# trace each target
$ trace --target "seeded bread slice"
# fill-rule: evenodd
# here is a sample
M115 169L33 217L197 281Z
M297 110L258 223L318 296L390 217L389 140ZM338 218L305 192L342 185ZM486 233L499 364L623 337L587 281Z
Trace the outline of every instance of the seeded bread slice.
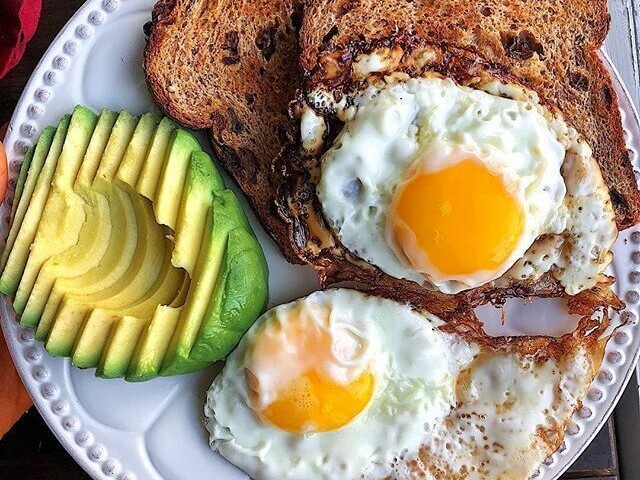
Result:
M297 33L301 22L301 2L297 0L160 0L153 9L152 22L147 25L148 40L144 60L147 81L156 103L170 116L183 125L195 129L210 129L217 158L244 191L265 227L290 261L301 263L289 247L285 226L278 215L273 212L273 185L271 171L272 160L291 138L292 126L287 115L288 102L294 97L299 80Z

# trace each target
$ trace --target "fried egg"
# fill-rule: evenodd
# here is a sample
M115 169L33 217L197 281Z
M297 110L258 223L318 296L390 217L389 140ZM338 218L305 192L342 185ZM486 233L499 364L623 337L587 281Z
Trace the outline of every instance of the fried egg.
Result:
M510 353L490 352L458 335L440 330L444 322L431 314L414 312L409 306L345 289L318 292L265 313L245 336L208 392L205 415L212 448L257 480L309 479L412 478L418 465L428 479L433 468L452 473L464 466L471 472L488 472L474 478L496 478L511 469L531 473L558 444L548 445L536 432L556 428L556 439L576 405L576 398L589 382L589 361L570 361L565 366L550 360L542 365ZM502 451L476 452L484 443L505 445ZM468 421L488 438L478 444Z
M610 249L617 235L611 200L591 150L563 120L543 107L534 93L495 81L483 85L483 89L457 85L452 79L432 76L372 85L347 101L333 102L325 91L310 94L311 106L334 109L345 124L322 158L317 193L325 218L346 248L390 275L433 286L446 293L455 293L499 279L510 281L534 279L551 270L570 295L594 286L611 260ZM324 132L308 106L302 121L303 147L317 149L316 137Z

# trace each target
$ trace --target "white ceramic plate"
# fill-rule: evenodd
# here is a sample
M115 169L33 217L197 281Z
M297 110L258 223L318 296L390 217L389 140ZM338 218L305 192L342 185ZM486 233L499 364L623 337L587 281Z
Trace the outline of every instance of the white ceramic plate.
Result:
M129 384L120 380L95 379L93 370L82 371L71 366L68 360L51 358L33 338L33 330L19 328L10 306L3 297L0 301L1 324L16 366L38 409L50 427L71 455L93 478L127 480L233 480L247 478L243 473L209 450L206 433L201 423L205 392L217 373L217 368L189 376L158 379L142 384ZM71 111L76 104L84 104L94 108L127 109L137 114L154 108L147 91L141 68L142 51L145 43L143 24L148 21L154 0L89 0L78 12L58 36L36 69L19 102L5 139L13 186L23 155L45 126L57 123L61 115ZM563 447L541 466L537 478L555 479L577 458L608 417L632 372L640 344L637 320L640 284L640 231L623 232L616 245L613 269L618 279L616 290L630 307L615 320L627 322L609 342L602 367L570 429ZM506 324L501 326L491 308L481 310L491 334L560 333L570 331L573 323L559 303L552 301L536 301L533 307L523 307L520 302L510 302ZM252 216L252 223L266 252L270 269L271 306L291 300L318 288L311 269L288 265ZM636 170L640 148L640 126L624 88L617 82L627 139ZM2 222L0 233L6 237L9 207L5 205L0 211Z

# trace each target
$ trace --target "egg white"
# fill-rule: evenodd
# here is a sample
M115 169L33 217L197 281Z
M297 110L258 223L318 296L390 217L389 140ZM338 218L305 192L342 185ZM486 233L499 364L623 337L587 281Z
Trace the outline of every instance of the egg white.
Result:
M534 358L507 348L491 347L443 330L444 323L432 314L415 312L406 305L349 290L339 289L315 293L305 298L273 309L262 316L246 335L208 391L205 414L211 447L257 480L374 479L454 478L458 472L468 471L467 480L527 479L548 455L560 444L569 421L594 376L598 362L596 353L583 342L570 343L562 357ZM267 326L279 322L296 322L294 315L301 310L308 312L331 310L329 329L337 322L363 337L371 355L376 381L373 397L363 411L344 427L330 432L294 434L263 422L253 409L243 369L250 361L250 348Z
M319 90L308 97L313 106L334 108L345 124L333 144L323 155L317 193L326 220L347 248L392 276L436 287L446 293L456 293L501 278L503 284L537 278L551 270L570 295L595 285L611 260L610 249L617 235L611 201L590 149L559 116L553 116L541 105L534 93L495 81L478 88L463 87L448 79L433 75L370 87L359 93L349 102L332 103L330 95ZM393 238L387 220L394 193L408 172L421 159L428 159L427 169L439 170L466 153L472 153L482 161L490 171L501 176L507 188L514 193L525 213L525 229L516 248L499 269L452 277L424 274L412 266ZM307 106L304 116L303 144L318 147L316 134L323 130L312 121L314 111Z
M440 424L454 406L454 384L457 372L471 361L477 350L457 337L441 335L435 327L441 323L436 317L416 314L407 306L344 289L315 293L296 302L274 308L259 319L229 358L223 372L214 382L207 395L206 415L211 447L256 479L355 479L361 474L392 463L404 451L417 451L428 425ZM350 325L353 332L362 336L374 360L375 390L369 404L351 423L337 430L321 433L296 434L281 430L262 421L251 408L250 396L244 374L249 346L270 322L296 321L292 316L301 308L308 312L332 311L328 328L333 328L335 322Z
M405 454L389 468L380 469L364 477L371 480L389 477L399 480L411 480L424 473L425 479L454 478L456 473L467 472L466 480L521 480L530 478L542 463L561 443L573 413L584 395L594 375L595 365L592 352L579 345L575 350L562 358L537 361L512 353L495 351L478 355L468 367L457 389L457 406L443 423L431 425L418 455Z

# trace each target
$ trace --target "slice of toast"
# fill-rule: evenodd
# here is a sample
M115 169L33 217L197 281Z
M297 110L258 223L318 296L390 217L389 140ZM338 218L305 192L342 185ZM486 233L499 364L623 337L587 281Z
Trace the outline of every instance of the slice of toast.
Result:
M292 127L287 115L288 102L293 98L300 79L298 64L299 53L297 35L302 16L300 0L161 0L154 6L152 21L147 27L148 39L144 60L146 76L153 98L166 113L181 124L194 129L211 129L213 143L218 159L244 191L266 229L276 241L289 261L301 263L289 246L286 227L272 208L275 188L272 182L271 165L280 148L291 139Z
M339 99L359 87L356 69L358 54L386 50L397 63L380 75L401 71L411 77L431 70L462 82L487 74L519 84L539 94L542 103L560 111L566 120L592 147L611 195L619 228L627 228L640 220L640 195L625 144L617 100L610 78L597 53L608 31L609 17L604 0L538 1L515 0L508 2L493 0L462 2L458 0L377 2L370 0L319 0L307 5L300 35L301 59L305 83L294 111L300 113L309 93L319 89ZM390 277L347 250L326 224L315 192L320 152L309 158L302 149L293 147L276 160L276 171L280 173L279 210L290 225L290 237L300 256L316 268L324 286L356 281L361 289L420 305L443 304L437 294L413 282ZM474 305L489 301L500 302L509 297L569 297L550 273L534 281L493 282L459 294L459 298ZM610 290L611 279L603 277L599 285L571 299L571 307L577 311L595 303L620 308L622 304ZM327 110L321 112L328 120L330 141L340 123ZM438 53L431 59L415 58L423 45Z
M617 98L608 73L597 53L608 33L610 20L606 0L542 0L533 2L525 0L484 0L470 1L450 0L428 1L400 0L392 2L379 2L372 0L319 0L311 3L306 10L300 35L302 68L312 77L309 85L321 83L326 75L324 62L328 52L339 50L346 55L355 55L373 42L398 36L399 32L477 53L488 62L515 76L518 81L558 108L567 120L588 142L593 149L614 204L619 229L625 229L640 222L640 195L624 139Z

